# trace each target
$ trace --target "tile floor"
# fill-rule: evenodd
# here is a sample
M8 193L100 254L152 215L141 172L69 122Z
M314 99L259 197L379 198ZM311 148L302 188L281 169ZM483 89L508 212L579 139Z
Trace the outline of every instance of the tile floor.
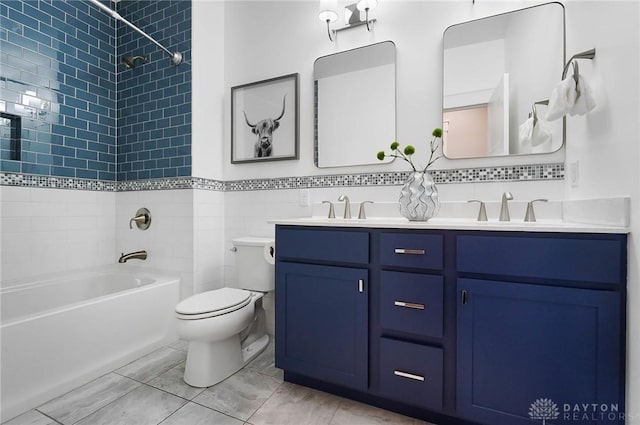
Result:
M283 372L274 366L274 348L272 344L246 367L224 381L206 389L189 387L182 380L186 355L186 343L179 341L155 351L125 366L55 399L4 424L9 425L157 425L289 425L375 425L379 424L408 425L429 425L428 423L294 384L283 382Z

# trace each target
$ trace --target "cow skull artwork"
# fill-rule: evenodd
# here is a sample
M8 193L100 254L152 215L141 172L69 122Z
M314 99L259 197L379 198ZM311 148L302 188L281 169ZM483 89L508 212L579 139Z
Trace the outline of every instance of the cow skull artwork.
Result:
M272 157L273 147L273 132L278 129L280 124L279 120L285 115L286 93L283 100L282 113L276 118L267 118L260 121L255 124L251 124L245 111L243 111L247 125L251 128L252 133L257 134L257 140L254 147L254 158Z

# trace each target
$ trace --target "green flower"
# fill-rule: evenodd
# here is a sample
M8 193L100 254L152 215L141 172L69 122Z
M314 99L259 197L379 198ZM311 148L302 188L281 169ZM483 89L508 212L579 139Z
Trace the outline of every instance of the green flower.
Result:
M377 152L377 156L378 160L383 160L387 157L400 158L409 163L414 171L419 171L425 172L434 162L440 158L440 156L434 156L438 148L437 139L442 137L442 128L435 128L432 133L433 138L430 143L430 154L429 159L425 167L416 167L412 160L412 155L415 154L415 148L411 145L407 145L403 150L399 150L400 146L396 140L390 146L392 153L386 155L384 151Z

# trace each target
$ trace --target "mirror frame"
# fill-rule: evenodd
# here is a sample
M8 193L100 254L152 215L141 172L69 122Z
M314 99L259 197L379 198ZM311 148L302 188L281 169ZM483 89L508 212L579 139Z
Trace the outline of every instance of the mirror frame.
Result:
M566 54L566 10L564 5L557 1L552 1L509 11L453 24L448 26L443 33L442 62L442 116L444 125L444 114L445 110L444 106L445 90L445 86L444 82L445 76L445 51L444 36L449 29L466 24L485 20L535 8L551 5L560 5L562 14L562 67L565 68L567 59ZM562 118L562 142L557 149L548 152L532 153L517 153L501 155L472 156L464 157L449 157L444 154L444 141L443 144L443 156L450 160L482 159L485 158L501 158L518 157L538 155L549 155L560 151L566 145L566 116ZM560 69L558 74L560 76L557 82L561 82L563 69ZM551 86L550 93L553 88Z

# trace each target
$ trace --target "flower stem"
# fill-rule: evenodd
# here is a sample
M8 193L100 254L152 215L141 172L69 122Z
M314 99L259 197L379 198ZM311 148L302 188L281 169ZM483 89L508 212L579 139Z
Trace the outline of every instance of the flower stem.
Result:
M442 156L438 156L434 158L434 155L437 150L438 146L436 142L436 137L434 137L430 143L430 156L426 166L424 167L423 172L426 172L429 167L436 161Z

